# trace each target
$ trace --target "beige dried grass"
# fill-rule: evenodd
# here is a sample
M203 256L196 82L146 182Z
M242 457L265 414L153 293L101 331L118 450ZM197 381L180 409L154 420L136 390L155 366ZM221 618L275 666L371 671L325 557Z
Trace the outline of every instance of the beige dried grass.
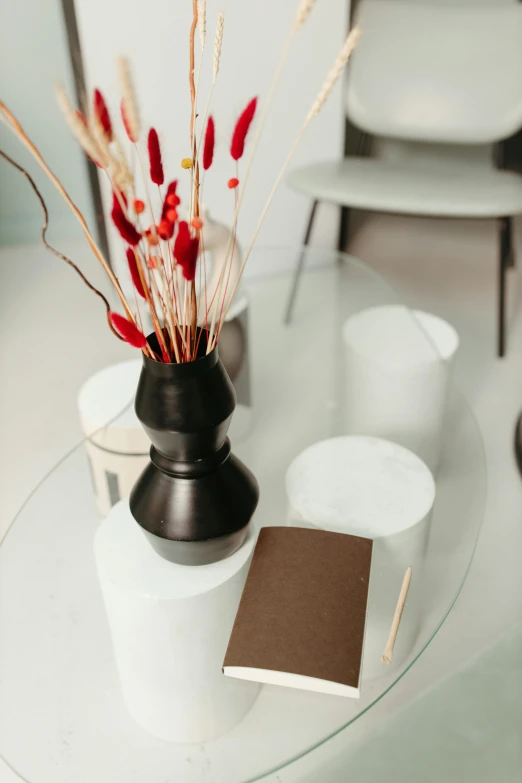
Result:
M56 94L58 103L68 125L74 136L86 154L95 162L103 168L107 168L109 162L108 157L104 150L93 137L91 130L84 122L78 114L70 102L63 85L59 84L56 87Z
M305 131L312 119L316 117L330 95L335 84L341 74L361 35L359 28L355 27L349 34L341 49L297 135L297 136L275 181L265 204L251 240L245 253L238 277L235 284L227 298L227 302L223 310L221 321L224 321L242 276L245 267L274 196L299 145ZM215 346L216 336L210 334L215 340L209 345L209 350ZM237 219L237 213L234 218Z
M361 33L359 28L355 27L349 34L337 58L320 90L318 95L313 104L305 121L305 125L313 118L317 116L332 91L333 88L341 75L348 60L359 40Z
M206 0L198 0L197 5L198 22L197 20L201 49L204 48L206 40L206 31L207 27L206 22Z
M139 139L141 127L140 118L129 62L124 56L117 59L117 68L123 104L125 111L125 116L132 136L135 141Z
M50 169L37 147L33 144L16 118L4 103L0 100L0 116L13 132L31 153L41 168L56 188L81 225L82 230L92 251L104 269L116 291L127 317L135 324L135 318L129 306L122 289L110 265L97 245L89 229L85 218L53 171Z
M301 0L301 1L297 9L293 27L293 30L296 31L302 27L306 21L311 11L314 4L315 4L315 0Z
M213 83L215 83L219 70L220 60L224 29L224 16L223 12L220 12L217 19L216 30L214 42L213 59Z

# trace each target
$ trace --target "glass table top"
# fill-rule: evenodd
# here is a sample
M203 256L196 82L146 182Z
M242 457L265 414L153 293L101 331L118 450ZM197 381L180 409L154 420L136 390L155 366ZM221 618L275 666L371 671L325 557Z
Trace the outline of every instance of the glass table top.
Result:
M336 770L324 770L324 780L342 780L342 769L349 765L351 782L360 783L454 783L490 783L497 780L503 783L519 783L522 776L522 625L519 624L502 639L422 695L376 729L368 740L336 760Z
M199 745L172 745L144 733L129 717L121 699L109 633L94 567L93 540L98 521L83 442L65 456L29 496L0 547L0 755L27 783L202 783L245 783L258 780L287 781L293 763L347 728L388 693L422 654L429 654L429 646L457 599L471 564L482 521L486 486L485 462L479 429L465 400L455 389L450 400L423 579L421 628L409 659L377 680L361 683L362 698L355 700L266 686L249 714L235 729L217 740ZM342 432L342 383L341 326L350 315L375 305L400 304L399 298L379 276L349 256L309 249L291 325L282 322L292 277L283 273L249 281L250 357L253 399L251 428L232 444L235 452L255 474L262 490L255 525L284 524L288 512L283 479L288 465L305 446ZM257 250L276 265L296 256L297 250ZM436 350L411 313L411 327L424 343L428 355Z

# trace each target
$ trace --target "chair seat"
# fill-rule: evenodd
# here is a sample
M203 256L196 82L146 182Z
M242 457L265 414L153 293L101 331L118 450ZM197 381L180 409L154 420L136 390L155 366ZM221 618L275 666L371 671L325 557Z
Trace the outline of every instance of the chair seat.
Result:
M317 163L294 170L288 177L288 184L295 190L315 199L361 209L402 214L457 217L490 218L522 214L522 177L512 172L501 171L481 165L474 166L468 163L453 166L415 165L409 163L367 158L348 158L342 161Z

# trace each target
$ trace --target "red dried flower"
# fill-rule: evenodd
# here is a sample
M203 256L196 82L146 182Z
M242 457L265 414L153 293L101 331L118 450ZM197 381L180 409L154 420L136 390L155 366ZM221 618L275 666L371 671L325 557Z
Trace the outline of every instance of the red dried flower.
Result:
M181 257L186 251L190 238L190 234L187 221L180 221L176 238L174 245L174 257L179 262Z
M215 140L215 127L213 117L209 116L206 129L203 152L203 166L204 170L208 170L212 163L213 159Z
M171 223L175 223L177 221L178 217L178 213L176 209L172 207L170 207L166 210L165 214L165 218Z
M138 327L126 318L115 312L109 312L110 319L114 327L126 342L137 348L143 348L147 343L146 337L138 328Z
M139 139L134 137L131 126L127 118L126 113L124 100L122 99L120 106L121 114L122 119L125 130L130 141L134 143Z
M199 248L199 237L191 237L189 227L187 221L181 221L179 224L178 233L174 245L174 256L176 260L181 267L184 278L188 281L194 281Z
M229 179L227 185L229 189L234 189L238 186L239 182L239 181L236 177Z
M113 135L111 122L109 112L102 94L99 89L95 89L93 99L93 109L94 115L100 124L109 142L112 141Z
M148 149L150 165L150 175L153 182L158 185L162 185L164 181L164 174L160 147L158 135L155 129L151 128L148 135Z
M123 239L130 245L135 246L141 241L141 235L132 223L127 219L115 194L113 192L113 206L111 214L114 223Z
M257 103L257 98L253 98L247 105L238 119L232 137L230 151L232 158L237 161L241 158L244 152L246 137L255 114Z
M139 295L144 299L146 299L146 296L143 284L140 275L134 250L131 248L127 248L127 260L132 281Z
M135 199L133 204L136 214L140 214L144 212L145 208L145 205L143 201L139 199Z
M199 216L195 216L191 221L191 225L197 230L200 231L203 225L203 222Z

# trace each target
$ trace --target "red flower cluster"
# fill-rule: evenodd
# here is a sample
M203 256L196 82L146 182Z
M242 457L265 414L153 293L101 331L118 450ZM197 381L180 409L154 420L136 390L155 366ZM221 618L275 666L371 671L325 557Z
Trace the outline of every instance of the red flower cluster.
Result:
M100 124L109 142L113 140L113 134L111 121L108 109L102 94L99 89L95 89L93 99L93 111L95 117Z
M178 216L176 208L180 203L180 200L176 193L177 185L177 180L173 180L168 186L162 210L162 214L160 222L157 228L158 235L165 240L171 239L174 233L175 226Z
M124 213L119 201L115 193L113 193L113 206L111 214L114 223L123 239L130 245L134 246L138 245L141 239L141 235L134 226L127 218Z
M215 127L213 117L209 116L207 124L204 142L202 163L204 170L208 170L212 164L215 144Z
M133 249L129 247L126 254L130 273L132 281L136 290L140 296L144 299L146 299L146 296L142 280L141 279L138 267L135 253Z
M148 135L148 150L150 165L150 175L152 182L158 185L162 185L164 181L164 174L160 147L158 135L155 129L151 128Z
M116 330L122 337L125 341L134 347L142 349L147 343L146 337L138 328L138 327L126 318L115 312L110 312L109 316L112 324Z
M246 138L256 110L257 102L256 96L247 105L238 119L232 136L230 152L233 159L237 161L243 156Z
M194 281L199 248L199 236L192 237L190 231L187 221L180 221L178 229L178 233L174 245L174 257L182 269L183 277L188 281Z

